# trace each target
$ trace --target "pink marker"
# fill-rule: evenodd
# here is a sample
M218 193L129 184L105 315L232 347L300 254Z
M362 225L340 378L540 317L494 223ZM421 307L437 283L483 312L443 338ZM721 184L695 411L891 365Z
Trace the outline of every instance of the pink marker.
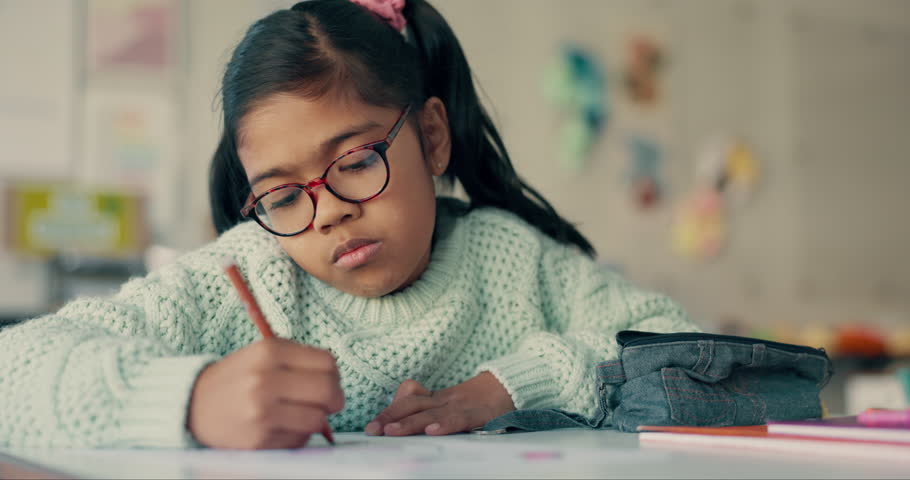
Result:
M887 427L910 428L910 409L899 410L879 409L870 408L866 410L858 415L858 422L864 426L875 427Z

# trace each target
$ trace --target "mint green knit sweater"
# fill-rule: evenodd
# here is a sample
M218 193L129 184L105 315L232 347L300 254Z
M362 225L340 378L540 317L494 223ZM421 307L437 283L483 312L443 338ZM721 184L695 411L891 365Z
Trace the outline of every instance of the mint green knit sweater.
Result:
M508 390L517 408L559 408L592 417L596 414L595 363L618 356L614 336L618 330L680 331L695 330L681 309L666 297L633 288L617 274L603 268L573 248L559 244L508 212L484 207L461 216L458 202L441 200L434 247L428 269L411 287L377 299L347 295L306 274L282 251L274 238L250 221L237 226L212 243L143 278L131 280L112 298L80 298L49 315L0 331L0 446L194 446L184 424L194 380L204 366L261 338L222 270L222 257L234 256L277 335L330 350L336 356L347 407L329 420L336 431L359 431L382 409L403 379L415 379L431 390L452 386L488 369Z

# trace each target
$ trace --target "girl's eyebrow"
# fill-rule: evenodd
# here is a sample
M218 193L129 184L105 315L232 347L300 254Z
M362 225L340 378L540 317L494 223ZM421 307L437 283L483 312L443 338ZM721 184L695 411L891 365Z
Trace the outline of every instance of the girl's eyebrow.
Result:
M353 126L341 132L322 142L319 146L319 152L326 152L337 149L338 145L351 138L368 132L374 129L381 127L382 125L374 121L370 120L361 124Z
M328 152L337 149L338 145L347 140L383 126L372 120L353 126L343 131L320 143L318 150L320 152ZM285 176L290 173L290 169L282 167L273 167L253 177L250 182L251 187L255 187L259 183L265 180L279 176Z
M267 170L255 176L250 182L251 188L256 186L259 183L265 180L276 177L281 176L286 176L289 174L289 170L285 168L279 167L275 167Z

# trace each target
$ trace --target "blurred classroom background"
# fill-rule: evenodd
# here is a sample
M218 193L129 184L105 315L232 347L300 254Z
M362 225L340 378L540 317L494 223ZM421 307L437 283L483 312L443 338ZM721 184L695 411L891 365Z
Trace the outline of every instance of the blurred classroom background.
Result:
M706 330L824 347L835 360L839 374L826 391L831 411L853 413L870 406L908 406L909 388L898 379L910 361L910 154L910 2L899 0L435 0L460 39L518 171L591 239L605 268L620 268L633 282L675 296ZM219 77L234 45L254 20L295 2L277 0L0 0L0 285L0 326L49 312L74 296L111 293L128 277L143 274L214 238L208 210L207 167L220 128Z

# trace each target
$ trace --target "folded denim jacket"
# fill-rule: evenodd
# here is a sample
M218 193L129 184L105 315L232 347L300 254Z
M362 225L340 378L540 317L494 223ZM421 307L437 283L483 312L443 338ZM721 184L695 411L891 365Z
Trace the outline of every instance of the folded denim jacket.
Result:
M554 409L517 410L492 420L483 427L483 431L536 430L570 427L605 428L610 426L621 431L633 432L641 425L723 426L764 424L767 420L788 420L821 417L822 411L819 394L834 372L825 350L752 338L702 333L673 333L663 334L626 330L615 336L621 351L618 359L602 362L597 365L599 415L592 420L579 415Z

